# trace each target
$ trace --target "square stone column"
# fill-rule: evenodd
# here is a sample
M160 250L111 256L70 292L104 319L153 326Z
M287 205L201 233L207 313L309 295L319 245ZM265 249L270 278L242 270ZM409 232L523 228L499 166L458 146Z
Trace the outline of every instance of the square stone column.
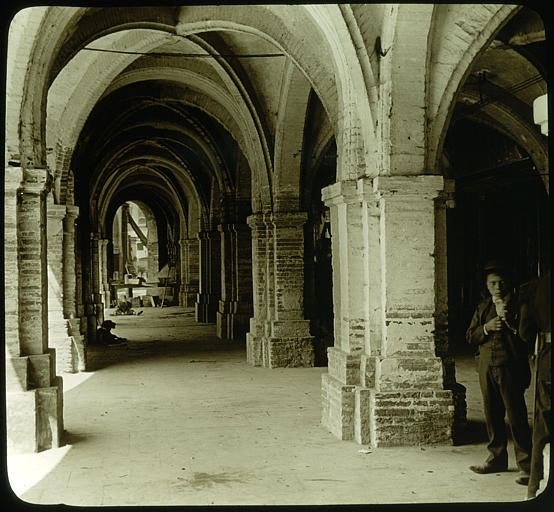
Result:
M233 260L235 267L233 272L235 281L233 303L231 311L231 330L233 339L241 340L245 340L249 325L249 320L252 315L253 307L253 293L252 244L250 231L247 224L243 223L236 223L233 227L236 242L233 248L234 254Z
M180 245L181 277L180 297L179 300L180 305L186 307L194 307L197 295L199 291L199 240L196 238L188 238L179 240Z
M381 348L382 325L381 300L381 272L379 246L379 210L370 179L341 181L323 189L322 198L330 210L333 278L334 332L335 346L328 348L328 373L322 375L322 423L340 439L355 439L361 443L369 443L369 403L371 379L374 374Z
M100 263L100 292L102 296L102 301L104 305L104 308L110 308L111 304L111 293L108 278L108 249L109 239L99 239Z
M62 442L63 424L63 385L61 377L56 376L55 365L55 350L48 347L48 299L47 256L47 220L45 196L48 179L47 169L28 169L23 171L19 168L7 167L5 173L5 199L6 227L5 252L7 269L6 274L6 408L7 446L10 451L33 452L60 446Z
M370 435L372 445L397 445L450 442L452 436L453 410L452 391L443 389L442 363L435 353L435 222L434 199L443 187L442 176L409 176L379 177L374 179L374 190L379 199L382 278L382 305L383 317L382 350L374 374L375 381L370 399Z
M266 216L267 236L267 271L266 278L268 286L267 293L269 310L266 319L264 338L262 344L262 357L264 366L271 368L280 367L308 367L314 364L313 338L309 331L309 320L304 319L303 300L304 274L304 234L303 227L308 215L303 212L279 212Z
M103 244L100 233L91 233L91 255L92 259L91 263L92 283L92 295L88 310L89 315L89 331L96 328L103 323L104 319L103 285L102 280L102 248Z
M86 367L86 353L85 349L86 339L85 335L81 332L81 320L78 313L77 284L77 265L75 240L76 234L76 228L75 224L79 213L79 207L72 205L66 205L66 214L63 221L63 307L64 318L67 320L69 328L68 331L72 340L71 353L71 360L67 363L65 371L84 371Z
M234 247L236 244L236 239L232 224L220 224L218 228L220 235L221 248L220 252L221 258L221 296L216 314L216 333L219 338L228 339L232 339L232 334L230 331L230 317L234 295L234 288L236 285L234 274L235 268L234 256L235 258Z
M250 319L249 327L249 331L246 335L247 357L247 362L254 366L263 366L262 349L262 345L265 329L265 325L267 314L266 298L267 268L267 229L262 212L250 215L247 219L247 223L251 231L252 285L252 303L253 315Z
M56 349L56 372L73 371L72 357L73 353L73 341L69 333L69 325L64 315L63 295L64 291L64 270L63 239L64 235L63 220L66 214L66 206L54 204L52 195L49 195L49 201L47 201L47 225L48 247L47 255L48 265L48 325L49 345Z
M215 323L216 319L216 313L221 291L221 283L220 236L218 231L202 231L198 233L200 250L199 289L195 306L196 310L196 322Z
M221 298L217 315L217 336L226 339L244 339L248 328L248 321L252 308L252 275L250 270L251 256L250 234L248 228L245 224L223 224L218 227L221 237Z

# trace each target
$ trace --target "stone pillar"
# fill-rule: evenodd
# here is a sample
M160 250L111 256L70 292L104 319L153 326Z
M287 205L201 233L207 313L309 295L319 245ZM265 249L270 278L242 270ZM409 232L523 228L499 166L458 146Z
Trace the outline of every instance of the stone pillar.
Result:
M382 325L381 312L381 272L379 246L379 211L370 178L361 180L339 182L322 189L322 199L330 210L333 278L334 346L328 348L328 373L322 375L322 424L338 437L345 440L354 439L360 443L370 443L369 420L370 387L374 385L374 377L377 360L381 350Z
M124 277L127 272L128 254L129 245L128 228L129 206L126 202L121 207L121 232L120 239L121 243L120 247L119 268L119 276L120 282L124 283Z
M219 232L215 231L202 231L198 233L200 250L199 289L195 306L196 310L196 322L202 322L215 323L221 286L220 281L221 272L220 265L220 245Z
M452 428L452 437L455 444L462 439L467 423L466 387L456 381L455 368L455 359L450 346L449 323L447 241L447 214L449 210L455 207L455 182L451 179L444 179L444 188L435 200L435 309L435 343L436 355L441 358L443 374L443 388L452 391L454 406L454 418Z
M66 205L66 214L63 223L63 306L64 317L67 321L69 326L69 334L72 340L71 360L64 371L84 371L86 367L85 342L85 337L81 331L81 321L79 317L77 294L77 268L75 240L76 236L75 223L79 213L79 207L72 205Z
M250 231L247 224L243 223L236 223L234 227L235 238L236 242L234 248L235 255L233 259L235 266L233 273L235 277L234 296L234 301L230 316L231 328L233 339L244 341L249 327L249 320L252 315L253 308L252 299L253 295L252 264L252 245Z
M155 219L148 214L146 221L147 223L147 249L148 253L147 258L147 283L156 286L159 281L158 275L159 269L159 244L157 234L157 225Z
M221 241L221 298L217 315L217 336L226 339L237 339L244 340L252 307L251 300L251 284L252 280L250 268L251 264L251 253L250 234L246 225L239 223L235 224L223 224L219 226Z
M102 300L105 308L109 308L111 304L111 295L109 283L108 278L108 249L109 239L101 239L99 241L101 276L100 292L102 296Z
M328 349L328 373L322 376L322 423L338 437L376 446L445 442L451 439L452 415L452 392L443 388L441 359L435 356L434 322L435 318L435 214L433 201L442 187L442 178L434 176L383 177L340 182L323 189L322 195L331 215L334 322L335 346Z
M199 239L189 238L179 240L180 248L181 274L181 283L179 299L179 305L186 307L194 307L196 298L199 291L199 280L198 276L199 266Z
M6 223L5 242L6 268L6 396L7 444L9 451L32 452L61 446L63 429L63 381L55 372L55 350L48 347L48 302L46 210L45 197L48 172L44 169L31 169L23 171L19 168L7 167L5 174L5 203Z
M267 275L269 306L271 310L266 317L265 333L262 345L262 357L264 366L271 368L280 367L308 367L314 364L313 338L309 331L309 320L304 319L303 300L304 272L304 239L303 228L307 215L302 212L281 212L271 214L267 219L267 252L268 270Z
M63 226L63 220L66 214L66 206L54 204L51 194L47 203L47 226L48 248L47 252L48 270L48 325L49 345L56 349L56 372L73 371L72 356L73 350L72 346L73 342L70 336L68 322L64 315L63 293L64 289L64 274L63 265L64 261L63 246L64 231Z
M236 276L233 275L235 268L234 256L235 258L234 248L236 241L235 235L232 224L220 224L218 228L220 235L221 248L220 252L221 258L221 296L216 314L216 333L219 338L228 339L232 339L230 316L233 305L235 280Z
M371 392L369 418L372 445L405 445L437 443L450 441L452 436L453 408L452 391L443 389L442 363L435 353L435 224L434 199L443 187L442 176L430 176L379 177L374 180L374 189L379 199L382 276L382 307L383 317L382 350L374 376L375 384Z
M89 317L94 315L94 329L104 321L104 307L102 291L103 291L102 274L102 246L103 244L99 233L91 233L91 253L92 297L92 309L89 308ZM89 333L91 328L93 328L93 323L92 319L89 323Z
M267 315L267 308L266 304L267 296L266 292L267 276L267 229L262 212L250 215L247 219L247 223L250 228L251 232L252 286L252 291L253 315L249 323L249 331L246 335L247 361L250 365L257 366L263 366L262 349L262 345L264 334Z

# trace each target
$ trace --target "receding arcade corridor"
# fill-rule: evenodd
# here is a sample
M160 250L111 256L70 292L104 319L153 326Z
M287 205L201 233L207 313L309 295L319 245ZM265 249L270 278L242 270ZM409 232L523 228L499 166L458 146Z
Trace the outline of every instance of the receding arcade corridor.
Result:
M513 485L514 471L480 478L466 468L478 459L483 449L483 422L480 396L470 358L462 358L458 365L459 380L467 386L468 416L473 437L462 446L413 447L368 449L353 442L342 443L320 425L320 381L324 368L282 368L271 371L246 364L243 347L236 343L223 344L215 335L215 326L195 323L193 311L179 307L145 308L141 316L116 317L116 333L129 339L125 346L98 347L89 353L91 371L65 375L65 417L67 446L35 454L13 456L9 462L11 483L24 501L35 503L63 503L84 506L127 505L300 504L493 501L501 495L504 501L523 500L522 487Z
M5 19L7 33L4 192L4 327L6 444L15 494L31 502L101 506L132 504L303 504L521 500L535 495L547 425L541 412L549 410L548 352L551 338L550 274L551 251L546 30L541 12L516 4L192 4L161 5L12 7ZM509 368L508 377L521 376L517 424L530 452L522 398L529 364L538 376L538 401L527 388L534 452L517 458L522 475L488 473L505 466L500 400L494 404L494 427L503 453L498 465L483 464L486 458L484 410L472 351L498 347L501 360L480 358L480 369ZM492 268L512 276L494 310L487 281ZM492 318L472 320L485 301ZM471 322L480 336L470 347L466 333ZM487 399L488 434L492 437L491 408Z

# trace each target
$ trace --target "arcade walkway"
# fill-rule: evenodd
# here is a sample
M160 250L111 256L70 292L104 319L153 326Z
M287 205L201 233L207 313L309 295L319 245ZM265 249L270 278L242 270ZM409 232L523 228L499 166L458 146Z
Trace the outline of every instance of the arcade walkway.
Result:
M471 361L463 360L458 369L458 381L468 386L469 417L474 438L468 445L377 449L366 453L355 442L339 441L319 425L321 375L326 368L272 370L247 366L243 348L216 339L214 326L195 324L192 311L174 307L160 308L146 308L141 316L112 318L118 323L115 333L130 339L126 347L102 347L89 354L93 370L87 373L64 375L66 446L36 454L14 456L8 460L12 487L27 502L46 504L62 503L85 506L132 505L320 504L521 501L527 489L514 483L516 472L478 476L467 469L470 464L481 462L485 456L478 389Z

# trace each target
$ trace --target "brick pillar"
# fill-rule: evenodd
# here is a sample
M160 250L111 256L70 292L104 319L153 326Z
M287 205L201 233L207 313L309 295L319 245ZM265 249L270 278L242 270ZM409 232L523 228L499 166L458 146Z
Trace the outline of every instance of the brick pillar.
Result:
M269 305L272 309L271 314L267 314L265 334L262 346L262 355L264 366L271 368L280 367L308 367L314 364L313 338L309 331L309 320L304 319L303 300L304 272L304 235L303 228L307 215L302 212L280 212L271 214L267 219L267 248L269 272L267 276Z
M234 254L234 246L236 243L235 235L232 224L220 224L218 228L220 235L221 248L220 252L221 258L221 296L216 314L216 333L219 338L228 339L232 339L232 334L230 318L231 310L233 306L235 279L233 273L235 269Z
M247 224L243 223L238 223L234 225L235 238L236 242L233 249L235 254L234 259L235 269L233 273L235 277L234 295L234 299L230 317L231 321L231 330L233 339L244 341L249 327L249 320L252 315L253 308L252 299L253 288L252 271L252 245L250 231Z
M200 250L199 289L195 306L196 310L196 322L202 322L215 323L221 287L220 280L221 273L220 264L220 245L219 232L215 231L202 231L198 233Z
M85 343L85 337L81 331L81 322L78 311L77 288L77 268L75 238L76 236L75 223L79 213L79 207L72 205L66 205L66 214L63 223L63 307L64 317L67 321L69 325L69 333L72 340L71 362L65 371L84 371L86 366Z
M129 205L125 202L121 207L121 226L120 241L119 268L119 278L122 283L124 282L124 277L127 272L126 267L127 262L128 264L128 252L129 246L128 231L128 227Z
M153 285L157 286L159 280L158 276L159 268L159 245L157 237L157 226L154 218L146 217L147 227L147 283Z
M217 334L219 338L244 340L248 326L248 322L252 308L252 293L251 252L250 235L247 225L239 223L235 224L223 224L219 226L221 241L221 298L217 315Z
M250 365L257 366L263 366L262 349L262 345L267 314L266 298L267 268L267 229L262 212L250 215L247 219L247 223L251 231L252 287L252 303L253 315L249 323L249 331L246 335L247 361Z
M179 301L180 305L186 307L194 307L197 295L199 291L199 278L198 274L199 268L199 240L194 238L180 239L181 283Z
M104 313L102 273L102 246L103 244L99 233L91 233L91 259L92 291L91 304L92 308L89 308L89 329L96 329L104 320Z
M102 296L102 300L105 308L109 308L111 304L111 294L110 287L108 279L108 249L109 239L100 239L99 242L101 274L100 278L101 278L100 292Z
M381 306L381 274L379 244L379 211L370 179L361 179L335 183L322 190L322 199L330 209L333 279L334 346L328 348L328 373L322 375L322 424L338 437L345 440L354 439L361 444L370 442L369 421L370 387L375 384L372 380L380 351L382 331Z
M434 199L443 187L442 177L436 176L379 177L374 180L374 189L379 199L382 273L382 309L383 317L382 350L375 374L375 386L371 393L370 412L370 434L372 445L408 445L451 441L453 417L452 391L443 389L442 365L440 358L435 356L435 260L435 224Z
M73 372L72 356L73 350L72 346L73 342L70 336L68 322L64 315L64 307L63 294L64 290L63 249L63 240L64 236L63 221L66 214L66 206L54 204L52 196L48 196L51 200L47 202L47 226L48 248L47 254L48 268L48 325L49 345L56 349L56 372L61 373L65 371Z
M452 391L454 406L454 418L452 428L452 436L454 443L461 439L467 423L466 387L456 381L455 368L455 359L450 346L448 310L449 310L448 297L448 272L447 249L447 212L455 206L455 182L451 179L444 179L444 188L435 200L435 296L436 300L435 309L435 341L436 355L441 358L443 374L443 388Z
M55 350L48 347L48 301L46 212L45 195L48 172L44 169L23 170L8 166L5 175L5 197L6 227L5 240L6 272L6 395L7 443L9 451L32 452L60 446L63 430L63 380L55 374Z

